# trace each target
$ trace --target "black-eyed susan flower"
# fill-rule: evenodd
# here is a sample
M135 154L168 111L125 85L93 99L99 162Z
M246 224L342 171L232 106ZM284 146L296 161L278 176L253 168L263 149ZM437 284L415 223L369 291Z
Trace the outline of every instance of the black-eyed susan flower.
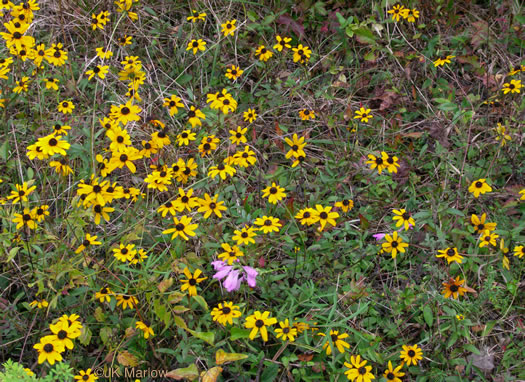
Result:
M219 306L212 308L211 314L213 321L218 322L222 325L226 326L228 324L233 326L233 319L240 317L242 315L239 309L239 306L235 305L230 301L225 301L217 305Z
M131 45L133 40L132 36L126 35L124 35L119 37L118 36L117 40L120 46L126 46Z
M235 25L237 20L233 19L233 20L226 21L225 23L221 24L221 32L223 33L224 37L226 37L230 35L233 35L236 29L236 27Z
M109 302L111 301L111 296L114 294L109 287L103 287L99 291L95 293L95 299L99 300L102 304L104 301Z
M504 83L503 86L502 90L504 94L508 94L510 92L511 94L516 93L520 93L522 87L521 80L511 80L510 83Z
M161 205L157 210L157 212L161 213L162 217L164 217L169 213L172 215L170 216L175 216L177 212L177 209L175 204L171 201L167 201L167 202Z
M96 225L100 224L101 219L104 219L107 223L110 219L109 213L114 211L114 208L98 204L94 204L96 205L93 205L92 210L94 214L94 221Z
M242 75L244 71L239 67L232 64L230 68L229 66L226 70L225 76L229 79L233 81L234 81Z
M23 213L15 213L12 222L17 224L16 227L17 230L22 228L23 227L27 227L30 229L35 229L38 227L37 226L34 215L32 213L28 208L24 208L24 209Z
M204 40L200 39L192 39L188 44L186 49L187 51L192 50L192 51L194 55L197 54L198 51L205 51L206 47L206 43Z
M233 144L237 144L238 145L242 143L246 143L247 141L247 137L246 139L245 135L247 131L247 128L241 128L241 126L237 126L236 130L229 130L230 135L231 135L229 139Z
M56 90L57 92L58 88L59 80L60 79L48 77L50 78L45 78L44 81L46 88L47 89Z
M252 341L260 332L261 337L265 343L268 341L268 327L269 327L277 323L277 319L271 316L271 312L267 311L261 313L260 311L256 311L251 315L246 318L244 327L251 330L249 337Z
M301 225L312 225L319 221L319 217L316 210L312 208L305 208L298 211L298 213L294 217L300 221Z
M318 204L314 207L316 208L315 213L317 217L317 222L319 222L321 226L320 226L319 230L321 231L325 228L326 224L330 224L333 226L337 225L336 224L336 219L340 216L337 212L333 211L331 206L322 207L324 206Z
M162 232L164 234L168 234L172 233L172 240L180 236L183 240L189 240L189 237L192 237L196 235L194 231L198 228L198 224L192 224L192 218L187 216L181 216L180 219L177 217L173 217L173 221L174 227L167 229Z
M198 212L204 213L204 218L206 219L210 217L213 212L218 218L222 218L222 211L226 211L228 207L224 206L224 201L218 201L218 195L214 195L212 199L208 193L204 193L204 198L198 200L200 207L198 208Z
M123 129L119 126L106 130L106 136L110 139L111 143L110 146L110 150L114 152L122 152L126 150L126 148L132 144L131 139L127 130Z
M340 353L343 353L351 346L344 340L350 336L346 333L341 333L340 335L338 330L330 330L329 336L333 345ZM323 346L323 350L325 350L327 355L331 355L333 350L328 340L326 340ZM325 337L325 333L318 333L319 336Z
M235 245L231 247L228 243L224 243L220 245L224 252L218 254L218 258L223 261L227 263L228 265L232 265L238 258L244 256L243 250L242 252L239 247Z
M396 258L398 253L405 253L406 249L410 244L403 242L403 238L398 235L397 231L394 231L392 235L385 235L386 242L382 244L382 249L386 252L391 253L392 258Z
M45 218L45 216L49 216L49 210L48 212L49 206L47 205L43 205L35 207L31 210L31 213L34 217L37 222L42 222Z
M513 250L514 254L514 256L518 256L521 259L524 255L525 257L525 246L521 245L519 246L515 246Z
M196 138L196 133L195 133L190 130L185 130L178 134L177 137L178 145L181 146L185 146L189 145L190 141L194 141Z
M59 321L55 324L51 324L50 329L57 338L57 342L55 343L62 345L66 348L71 350L74 348L74 344L72 340L80 336L81 333L78 327L74 325L70 325L67 321Z
M137 252L137 251L134 244L129 244L125 245L121 243L120 243L118 248L114 248L113 250L113 254L116 259L122 262L131 261Z
M236 152L233 157L234 161L234 164L239 166L242 167L248 167L255 164L257 160L255 153L253 150L251 150L249 146L245 146L243 150L239 151Z
M387 157L385 162L387 171L390 173L397 173L399 166L400 168L399 161L399 160L397 156L389 156L387 153Z
M399 227L404 226L404 230L409 230L410 226L415 226L415 222L412 216L404 209L394 209L393 212L396 215L392 218L396 223L396 227Z
M71 130L71 126L67 125L63 125L60 123L55 123L55 125L53 125L53 133L56 135L68 135L68 130Z
M140 113L142 109L138 106L132 104L132 100L128 100L125 104L117 105L111 105L110 118L117 122L119 122L125 125L129 122L134 121L139 121L140 119L138 113Z
M369 114L371 113L371 109L367 109L363 107L360 107L360 109L355 111L355 114L354 119L359 119L361 122L366 123L371 119L373 118L373 115Z
M245 121L251 123L255 121L257 117L257 114L254 109L249 108L248 110L243 113L244 122Z
M18 94L22 92L27 92L28 90L28 86L30 81L29 77L25 76L20 80L18 81L17 79L16 84L16 85L13 90L13 92Z
M109 161L109 168L110 172L114 171L117 167L121 169L125 166L133 173L137 172L136 171L136 167L133 161L141 159L140 155L140 151L133 147L129 146L119 151L113 151L112 156Z
M200 20L201 21L205 21L206 15L208 15L204 12L199 12L196 10L192 9L191 14L191 15L187 17L187 21L192 21L190 22L194 23Z
M67 141L63 140L63 136L52 133L52 134L42 137L38 139L39 146L44 154L50 156L55 154L59 154L64 156L67 155L67 151L70 147L70 145Z
M182 284L181 287L181 291L188 291L189 296L197 296L197 291L196 286L203 281L207 279L207 277L199 277L202 273L201 269L196 269L193 274L190 271L187 267L182 271L187 278L188 279L182 279L180 280Z
M91 27L92 25L92 30L94 30L98 29L103 30L105 26L109 20L109 11L102 11L98 14L92 13L92 20Z
M202 120L205 120L205 116L203 112L193 106L190 106L190 110L188 112L188 121L194 129L196 125L197 126L202 126Z
M288 318L284 321L279 322L279 324L280 328L275 329L276 337L282 339L283 341L287 341L294 342L296 337L298 333L296 328L294 326L290 326Z
M291 167L294 168L301 164L305 161L306 157L307 156L300 155L293 159L293 162Z
M237 242L237 245L247 245L251 243L255 244L255 240L253 238L257 236L257 235L254 228L250 226L246 226L239 230L234 230L234 236L231 238Z
M16 184L15 185L16 190L11 191L11 193L7 198L7 199L12 201L13 205L21 201L27 202L28 201L28 197L36 188L36 186L31 186L26 182L25 181L22 185Z
M259 60L265 62L273 56L273 52L265 47L264 45L260 45L256 50L255 55L258 56Z
M350 363L344 361L344 366L349 369L343 374L346 374L348 380L359 382L371 382L375 377L371 372L372 366L367 365L367 361L363 359L362 361L360 355L354 356L352 355L350 358Z
M113 56L113 52L109 49L103 48L105 47L98 47L95 49L98 57L102 59L102 60L109 59Z
M286 138L285 137L285 142L290 146L290 150L286 153L285 157L288 159L292 156L296 158L300 156L305 156L304 148L307 144L304 137L298 138L297 134L293 133L292 139Z
M57 110L62 113L65 114L71 114L74 109L75 109L75 105L70 101L66 100L61 102L60 102L57 107Z
M258 230L262 231L266 234L272 232L279 232L280 227L282 227L282 225L279 221L279 219L271 216L262 216L264 217L257 218L254 222L255 225L259 226Z
M39 355L38 358L38 363L41 364L47 361L50 365L54 365L55 362L61 362L63 359L62 354L65 350L64 346L60 343L55 335L49 335L41 338L39 343L36 344L32 347L37 350Z
M470 221L476 233L482 233L487 230L492 231L496 229L497 223L490 222L486 222L486 213L484 213L479 217L475 214L472 215Z
M45 299L41 299L43 300L33 300L29 305L31 308L36 307L39 309L43 309L48 307L49 305L48 301Z
M421 347L420 349L417 344L415 345L408 346L403 344L402 349L404 349L400 351L400 357L402 361L408 365L417 365L418 362L423 359L422 355L423 355Z
M152 155L157 153L159 148L156 145L153 141L144 141L144 139L141 143L144 149L140 150L139 155L144 158L150 158L151 156Z
M505 126L498 122L497 124L496 131L496 136L495 140L500 142L501 146L505 146L508 140L510 142L512 139L510 135L506 133L506 126Z
M488 230L485 230L481 235L479 239L479 247L482 248L485 246L494 246L494 248L497 244L496 239L500 236Z
M383 375L384 377L387 381L396 382L401 382L403 381L399 378L402 377L406 374L400 371L402 370L403 364L400 365L395 368L392 366L392 362L388 360L388 367L385 371Z
M152 328L146 323L142 321L137 321L135 327L140 330L141 330L143 334L145 339L147 339L154 336L154 332Z
M116 298L117 302L117 306L121 306L123 310L127 309L128 308L133 309L137 306L138 302L138 300L136 297L128 295L117 295Z
M301 119L302 120L306 120L315 119L315 112L312 110L307 109L303 109L299 111L299 116Z
M406 18L409 10L402 5L398 4L395 4L392 9L390 9L387 13L391 14L392 20L399 22L400 18Z
M419 13L420 13L417 9L413 9L407 8L406 16L405 17L408 22L413 23L415 22L418 17L419 19Z
M308 62L311 56L312 51L311 50L308 46L304 46L300 43L296 48L292 48L293 54L293 61L295 62L299 62L302 64Z
M478 198L480 194L484 194L492 191L492 189L487 183L485 178L482 178L475 181L473 181L468 190L473 194L475 198Z
M456 247L452 248L453 247L449 247L443 250L438 250L438 255L435 256L438 258L445 258L449 264L453 262L460 264L462 263L463 256L461 256L458 252Z
M381 174L383 170L387 168L388 166L387 162L386 161L388 158L388 154L387 156L386 152L382 152L381 156L376 157L375 155L371 154L368 155L369 160L365 163L369 164L371 169L377 169L378 173Z
M80 370L78 374L74 376L74 379L78 381L87 382L94 382L99 379L98 378L96 374L94 374L91 368L86 369L88 370Z
M105 65L106 66L101 65L97 65L92 69L88 70L85 74L88 76L88 80L90 80L95 76L99 77L101 79L105 79L106 75L107 74L109 70L109 66Z
M290 43L292 39L288 37L282 37L279 35L277 35L276 38L276 43L273 47L273 49L279 51L279 52L283 51L284 48L286 48L290 49L291 47Z
M456 279L450 278L448 282L443 282L443 287L444 287L441 293L443 294L445 298L450 298L451 296L455 299L456 299L460 296L464 296L462 295L468 290L462 286L465 282L465 280L462 280L459 275L458 277L457 275Z
M219 175L222 180L225 180L228 175L232 176L236 173L236 169L233 167L227 164L223 163L220 163L216 166L211 166L208 172L208 176L212 178L212 179Z
M52 44L51 47L46 50L46 55L45 57L46 61L52 65L59 67L64 65L68 58L68 54L67 51L63 50L63 43L58 43L56 44Z
M176 208L178 212L183 212L185 209L191 212L192 209L199 206L199 200L197 196L193 196L193 189L189 187L188 191L184 191L184 189L179 187L178 191L179 195L174 202Z
M354 202L350 199L344 199L341 201L339 201L335 203L335 207L342 208L340 209L344 212L347 212L353 209L354 205Z
M200 153L202 157L209 154L217 148L217 143L219 143L219 139L214 136L215 135L211 135L209 136L205 136L202 140L198 148Z
M448 55L444 58L439 58L433 62L434 66L434 67L443 66L448 63L451 63L451 59L457 57L453 55Z
M267 197L269 202L272 204L276 204L280 201L286 197L285 189L281 187L273 181L271 185L262 190L263 194L263 197Z

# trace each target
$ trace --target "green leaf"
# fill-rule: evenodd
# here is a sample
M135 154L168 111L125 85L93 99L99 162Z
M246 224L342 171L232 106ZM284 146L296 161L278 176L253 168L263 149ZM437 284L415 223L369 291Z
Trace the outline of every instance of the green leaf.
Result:
M428 305L426 305L423 309L423 313L424 319L428 326L431 327L432 327L433 321L433 313L431 307Z
M363 27L365 26L354 29L353 31L356 36L356 38L360 43L365 44L375 44L376 40L376 37L371 30L366 27Z
M470 344L465 344L464 346L463 344L463 349L464 349L473 353L477 355L481 355L481 353L474 345Z
M188 330L192 335L206 342L211 345L214 345L214 333L212 332L199 332L191 330Z
M249 335L251 330L247 329L238 328L232 327L230 330L230 335L231 335L230 339L233 340L249 338Z
M165 376L176 380L181 380L185 379L194 380L198 378L199 376L199 372L196 365L194 364L193 364L185 368L181 368L173 370L167 373Z
M90 342L92 337L92 333L90 329L85 325L82 327L81 334L78 338L79 342L83 345L85 346L89 345Z
M210 310L209 309L208 305L204 298L203 297L199 295L192 296L192 298L206 311Z

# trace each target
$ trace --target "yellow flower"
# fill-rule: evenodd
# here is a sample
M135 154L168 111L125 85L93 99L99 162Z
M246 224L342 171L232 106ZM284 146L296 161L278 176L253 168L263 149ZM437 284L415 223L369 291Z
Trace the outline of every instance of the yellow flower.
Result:
M360 109L356 111L355 110L355 115L354 119L358 119L362 122L367 123L369 119L372 119L373 117L374 116L370 114L371 110L372 109L367 109L363 107L360 107Z
M187 17L187 21L192 21L190 22L194 23L200 20L205 22L206 14L207 13L203 12L199 13L198 11L194 10L192 10L192 15Z
M423 359L422 355L422 351L420 347L419 349L418 344L411 346L404 345L402 346L403 350L401 351L400 352L400 357L407 365L414 364L412 365L417 365L418 361Z
M258 235L254 232L254 228L249 226L245 226L240 230L234 230L234 236L231 238L237 242L237 246L238 245L246 244L245 245L252 243L255 244L255 240L252 238Z
M397 221L396 226L396 227L400 227L404 225L405 230L409 230L410 226L414 227L415 226L415 222L411 215L404 209L394 209L393 211L396 216L393 217L393 221Z
M399 22L399 21L401 17L406 18L408 17L408 13L409 9L405 8L403 5L395 4L392 9L387 12L388 13L392 15L392 20Z
M295 62L299 62L302 64L309 61L312 52L308 46L304 46L300 43L296 48L292 48L293 53L294 51L293 57L293 61Z
M455 263L461 264L462 262L463 256L460 255L455 247L453 248L450 247L443 250L438 250L439 254L435 256L438 258L445 258L449 264L452 262L457 262Z
M504 83L503 86L502 91L506 94L510 92L511 94L514 93L520 93L520 89L522 88L521 80L511 80L510 83Z
M244 121L251 123L255 121L257 117L257 114L254 109L249 108L248 110L243 113Z
M226 37L230 35L233 35L236 29L236 28L235 24L237 20L233 19L234 20L226 21L225 23L221 24L221 31L224 35L224 37Z
M41 338L39 343L36 344L32 347L37 350L39 354L38 359L38 363L41 364L47 361L52 366L55 362L59 362L63 360L61 353L65 351L64 347L58 340L57 336L53 335L49 335Z
M192 274L187 267L183 271L187 279L181 279L182 284L180 289L183 291L189 290L188 291L189 296L197 296L197 291L196 286L203 281L207 279L207 277L199 277L202 273L201 269L196 269L192 276Z
M367 365L367 360L361 360L361 355L351 356L350 363L344 361L344 366L350 369L345 372L348 380L360 382L371 382L375 377L371 372L372 366Z
M395 368L393 368L392 363L390 360L388 363L388 369L386 369L383 375L387 381L396 382L402 382L402 380L398 377L401 377L405 375L405 373L401 372L401 370L403 366L403 364L400 365Z
M418 17L419 19L419 11L415 9L407 9L407 11L405 15L406 20L411 23L415 22Z
M136 324L136 328L141 330L143 333L145 339L147 339L151 336L152 337L154 336L154 332L152 328L147 324L141 321L137 321Z
M267 49L264 45L260 45L256 50L255 55L258 56L261 61L265 62L270 58L273 56L273 52Z
M398 234L395 230L392 235L386 234L385 238L387 242L382 244L382 249L392 255L392 258L396 258L398 252L405 253L406 249L409 245L403 241L403 240Z
M443 66L447 63L451 63L451 58L452 58L456 57L452 55L449 55L442 59L440 58L433 62L433 63L435 67L439 66Z
M317 203L315 213L316 217L316 221L320 223L320 225L321 225L319 230L322 231L326 225L328 223L335 227L336 223L335 219L337 219L340 215L336 212L332 212L332 207L330 206L323 207L323 206L318 204Z
M75 105L70 101L63 101L59 103L57 108L59 112L60 112L64 114L71 114L74 109L75 109Z
M475 198L478 198L480 194L484 194L492 191L492 188L486 183L486 179L482 178L475 181L471 184L468 190L470 192L474 195Z
M206 46L206 42L201 39L196 40L195 38L188 43L186 51L191 50L193 50L192 51L194 55L199 51L205 51Z
M224 325L228 324L233 325L233 319L240 317L242 315L237 305L233 305L233 302L224 301L224 302L218 304L218 306L214 308L211 312L212 320L220 323L220 324Z
M198 228L198 224L191 224L192 218L187 216L181 216L180 219L177 217L173 217L174 228L167 229L162 232L164 234L168 234L172 233L172 240L179 236L185 240L189 240L188 236L192 237L196 235L194 231Z
M330 330L330 337L332 344L340 353L344 353L347 349L351 346L344 340L350 336L346 333L339 334L339 331L334 330ZM332 355L332 347L327 339L323 345L323 349L325 349L327 355ZM324 333L320 333L317 335L325 337L326 336Z
M104 66L98 65L94 68L90 70L89 70L84 73L88 76L88 80L91 80L95 75L101 79L105 79L105 77L109 70L109 66Z
M227 68L225 76L229 79L233 81L234 81L242 75L244 71L237 66L233 65L230 66L232 67Z
M287 319L284 321L279 322L279 324L280 328L275 329L276 337L276 338L280 338L284 341L290 340L288 341L293 342L294 342L297 335L297 329L289 324L289 320Z
M291 45L288 43L290 43L292 39L288 37L282 37L278 35L276 37L277 43L272 48L280 52L283 51L284 48L291 48Z
M112 57L113 56L113 52L111 50L107 49L107 50L103 47L98 47L97 49L96 47L97 56L102 59L108 59Z
M267 187L266 188L262 190L263 194L263 197L268 197L268 201L272 204L276 204L284 198L286 197L285 189L281 187L277 184L274 182L272 182L272 185Z
M252 340L256 337L259 332L264 342L268 341L268 332L267 328L277 323L277 319L269 316L272 314L268 311L262 313L259 311L255 311L254 313L246 318L245 328L252 329L248 337Z
M299 116L302 120L306 120L315 119L315 112L312 110L307 109L303 109L299 111Z

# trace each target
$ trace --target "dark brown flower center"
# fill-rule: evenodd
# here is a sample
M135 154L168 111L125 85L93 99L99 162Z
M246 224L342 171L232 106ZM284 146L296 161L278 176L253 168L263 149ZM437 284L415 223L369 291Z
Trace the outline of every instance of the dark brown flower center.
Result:
M49 140L49 145L52 146L56 146L58 142L57 141L55 138L53 138Z
M227 315L231 312L231 308L227 307L223 307L222 309L222 313L225 315Z
M181 223L178 223L175 227L176 230L179 231L183 231L185 229L185 225Z
M415 352L414 350L409 350L407 354L408 354L409 357L414 357L416 353ZM454 284L453 287L456 287L457 288ZM452 291L452 286L451 289Z
M57 333L57 337L61 340L65 339L66 337L67 339L67 332L65 330L61 330Z
M122 154L119 159L120 159L121 162L126 162L128 160L128 156L126 154Z
M392 241L391 245L393 249L394 248L397 248L399 244L397 241Z
M122 115L126 115L130 113L130 109L127 107L123 107L121 110Z
M450 248L447 250L447 255L451 257L454 256L455 253L454 249Z
M192 278L188 280L188 282L191 286L195 286L197 283L196 279Z
M482 182L478 181L475 183L475 187L477 188L481 188L483 186Z
M264 326L264 321L260 319L259 319L255 321L255 326L258 328L260 328Z
M241 237L243 238L247 238L248 237L248 233L246 232L242 232Z
M52 353L54 351L54 347L53 344L48 343L44 345L43 350L47 353Z
M319 216L320 216L320 218L324 220L328 218L328 214L327 213L323 211L324 212L321 212Z

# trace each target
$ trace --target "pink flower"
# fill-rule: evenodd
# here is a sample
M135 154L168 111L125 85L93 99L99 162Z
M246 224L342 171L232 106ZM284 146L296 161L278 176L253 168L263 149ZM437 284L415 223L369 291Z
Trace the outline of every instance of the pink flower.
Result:
M252 288L256 286L256 278L258 274L258 271L255 269L249 266L243 266L243 268L246 273L247 282L250 287L252 287Z
M379 234L374 234L373 237L378 241L382 240L386 235L385 233L377 233Z
M231 270L227 277L223 283L223 285L228 292L231 292L240 288L241 283L243 279L243 277L239 278L239 275L240 271L238 270Z

